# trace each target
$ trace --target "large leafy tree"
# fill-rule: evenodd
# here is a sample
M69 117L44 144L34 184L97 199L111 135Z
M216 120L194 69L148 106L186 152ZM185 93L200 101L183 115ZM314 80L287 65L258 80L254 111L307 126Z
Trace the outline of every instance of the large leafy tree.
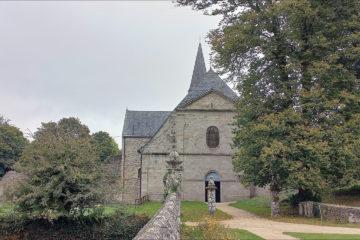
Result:
M24 136L22 132L16 127L10 124L4 117L0 116L0 177L7 171L13 168L14 163L18 161L22 153L24 148L28 142L28 141Z
M100 160L105 162L106 161L112 160L112 159L120 154L120 151L116 142L115 141L107 132L100 131L93 134L92 135L92 142L99 154Z
M230 80L236 82L240 94L234 142L237 151L234 161L235 170L242 174L245 183L261 186L269 186L273 196L272 213L275 217L279 213L278 194L284 188L299 189L299 192L318 191L326 186L332 186L339 182L347 183L354 179L359 173L355 166L359 160L359 153L355 146L358 142L359 136L357 129L359 118L359 61L360 57L359 40L359 1L355 0L252 0L224 1L178 0L179 5L189 5L198 10L203 10L207 13L224 16L218 28L210 32L209 36L212 47L214 63L221 72L228 74Z
M61 217L76 217L82 215L87 207L93 206L99 199L97 184L101 173L97 151L92 144L88 128L75 118L65 118L57 122L42 123L42 125L34 135L34 140L26 147L20 160L17 165L18 169L29 176L27 183L22 187L18 201L19 209L28 215L33 218L44 218L51 220Z

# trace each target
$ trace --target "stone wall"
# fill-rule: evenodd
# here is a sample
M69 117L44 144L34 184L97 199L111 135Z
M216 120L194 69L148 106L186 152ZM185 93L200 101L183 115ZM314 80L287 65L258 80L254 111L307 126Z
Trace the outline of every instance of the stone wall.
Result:
M234 104L227 99L215 93L210 93L187 106L185 109L191 109L200 110L198 109L205 110L203 109L210 110L223 110L225 109L230 110L234 110Z
M232 141L232 128L231 124L235 113L226 109L232 107L221 103L220 105L224 111L198 111L194 109L174 112L165 124L150 142L144 148L142 159L142 196L149 195L150 200L155 201L163 201L163 177L166 171L165 162L167 155L175 145L175 150L179 153L184 167L181 190L181 198L184 200L205 201L205 176L211 171L216 171L219 175L221 179L221 202L237 200L250 197L250 190L242 185L233 170L231 145ZM218 147L214 148L209 148L206 143L206 131L209 126L215 126L219 129L220 137L220 143ZM210 102L212 98L203 98L200 105L211 104L218 106L216 102ZM256 189L255 195L269 195L267 189ZM192 104L196 107L200 100ZM175 141L172 142L172 136L175 136Z
M13 201L15 200L17 187L21 182L25 181L27 177L24 174L13 171L9 171L1 178L0 183L0 202Z
M163 239L172 240L180 240L180 199L178 193L171 193L167 198L162 207L157 213L140 231L134 239L135 240L165 240Z
M123 183L123 193L122 200L127 203L133 204L135 203L135 199L140 198L140 184L141 180L140 180L138 175L141 164L141 156L137 150L145 144L145 143L149 141L149 138L123 138L123 142L125 147L121 150L123 151L123 156L121 169L122 173L121 176Z
M319 217L324 220L332 221L342 223L360 223L360 207L354 207L338 205L322 203L310 202L303 202L299 204L299 215L309 217Z
M336 205L328 204L319 204L320 212L322 220L323 219L334 221L342 223L360 223L360 208L358 207L352 207Z

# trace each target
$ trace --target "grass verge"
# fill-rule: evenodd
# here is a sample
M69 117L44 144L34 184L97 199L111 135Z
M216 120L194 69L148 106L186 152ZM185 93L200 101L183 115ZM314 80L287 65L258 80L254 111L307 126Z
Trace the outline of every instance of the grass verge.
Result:
M208 208L207 204L203 202L193 201L182 201L181 204L181 221L184 222L196 222L201 221L205 217L209 216ZM220 220L225 220L233 218L228 214L223 212L218 209L217 209L214 216L215 220L219 221Z
M226 228L229 238L229 240L262 240L264 239L246 230L240 229L236 229ZM184 223L181 227L181 239L184 240L194 240L192 239L201 240L205 240L205 237L203 233L199 228L195 227L185 226Z
M292 232L288 233L284 233L286 234L301 240L360 240L360 235L344 234L323 234L305 233L297 233Z
M107 215L111 215L115 213L117 209L123 209L127 211L128 212L133 213L139 215L145 215L151 218L160 208L162 204L161 202L147 202L141 205L134 205L114 204L110 204L104 205L104 214Z
M250 199L244 199L229 205L243 210L244 210L259 216L270 219L274 221L293 223L301 224L320 225L324 226L345 227L360 228L359 224L345 224L328 221L323 221L319 218L307 218L296 215L290 208L289 206L281 206L281 216L276 218L272 218L271 215L270 203L270 199L266 197L257 197Z

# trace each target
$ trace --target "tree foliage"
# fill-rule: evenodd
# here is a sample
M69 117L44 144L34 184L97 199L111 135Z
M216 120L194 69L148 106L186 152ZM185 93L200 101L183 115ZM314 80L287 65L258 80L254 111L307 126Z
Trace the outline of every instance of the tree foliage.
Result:
M120 154L120 151L116 142L115 141L107 132L99 131L99 132L92 134L92 142L96 149L99 154L100 160L104 162L107 161L112 160L112 159Z
M237 83L237 88L240 94L234 132L234 144L236 151L234 162L234 169L242 175L243 182L249 184L253 183L258 186L269 186L273 193L276 211L277 193L285 188L297 189L301 192L320 192L326 187L331 188L359 181L359 152L358 147L360 136L359 132L360 76L360 20L359 16L360 2L356 0L241 0L236 1L178 0L179 5L189 5L198 10L203 10L208 14L223 16L218 28L210 32L209 37L213 52L212 56L217 69L229 76L229 80Z
M26 147L20 160L17 165L17 169L26 174L29 178L26 184L22 187L18 201L19 209L32 218L44 218L50 220L58 219L60 217L77 217L83 215L87 207L93 206L98 201L100 197L97 192L97 183L100 177L101 170L99 164L98 154L92 144L88 128L77 119L73 118L65 118L57 122L42 123L42 125L34 135L34 140Z
M10 124L10 121L1 116L0 117L0 177L8 170L13 168L14 163L18 161L21 155L23 150L29 141L24 137L22 132L16 127Z

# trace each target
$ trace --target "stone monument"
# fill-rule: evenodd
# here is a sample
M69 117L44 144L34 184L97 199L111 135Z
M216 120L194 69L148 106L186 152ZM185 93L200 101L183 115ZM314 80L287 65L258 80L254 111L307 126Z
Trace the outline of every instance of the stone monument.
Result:
M167 165L167 171L163 178L164 188L164 200L170 193L175 192L179 192L181 183L181 173L183 169L182 165L181 167L182 162L180 159L179 155L176 151L172 151L169 155L169 159L166 161Z
M214 177L210 177L210 179L208 183L208 187L206 188L208 191L208 207L210 215L213 215L215 213L216 209L216 197L215 193L217 188L215 185L213 178Z

